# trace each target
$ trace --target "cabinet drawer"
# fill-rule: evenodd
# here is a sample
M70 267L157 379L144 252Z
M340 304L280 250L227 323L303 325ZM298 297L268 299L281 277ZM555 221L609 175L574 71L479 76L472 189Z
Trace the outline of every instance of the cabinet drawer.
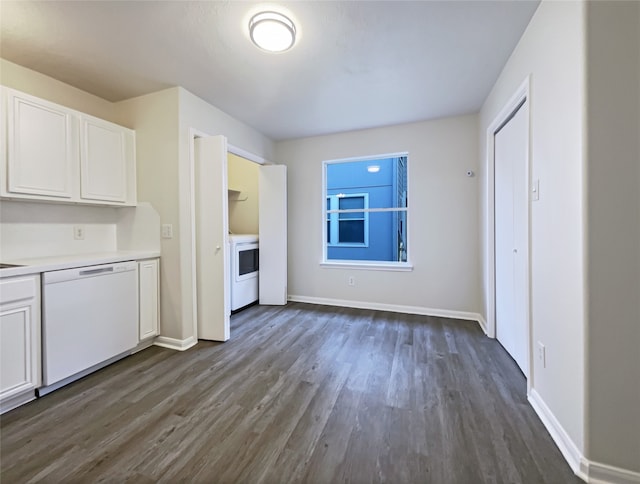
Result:
M5 304L17 301L33 298L38 294L39 290L37 277L33 276L26 277L21 277L4 279L0 279L0 304Z

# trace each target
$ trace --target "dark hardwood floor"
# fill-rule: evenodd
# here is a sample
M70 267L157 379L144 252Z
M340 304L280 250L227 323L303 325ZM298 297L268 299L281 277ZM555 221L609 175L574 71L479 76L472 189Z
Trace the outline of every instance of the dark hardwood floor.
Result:
M476 323L440 318L292 303L284 307L252 307L232 317L232 340L222 344L203 341L185 353L152 347L0 417L1 483L42 482L96 482L309 483L366 482L419 483L582 483L574 476L526 399L526 382L515 364L498 343L485 337Z

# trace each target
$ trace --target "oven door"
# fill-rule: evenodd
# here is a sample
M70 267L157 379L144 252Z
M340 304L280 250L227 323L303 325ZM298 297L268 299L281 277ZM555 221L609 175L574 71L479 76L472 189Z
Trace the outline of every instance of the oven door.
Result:
M259 243L240 243L235 245L234 262L234 274L233 276L236 282L241 282L250 279L258 277L259 267Z

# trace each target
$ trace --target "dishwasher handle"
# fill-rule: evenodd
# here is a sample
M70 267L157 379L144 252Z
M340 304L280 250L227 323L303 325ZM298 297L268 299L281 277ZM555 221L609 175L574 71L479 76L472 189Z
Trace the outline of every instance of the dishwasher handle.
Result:
M113 266L109 267L105 267L96 269L91 269L79 271L79 276L95 275L107 273L112 273L114 270Z

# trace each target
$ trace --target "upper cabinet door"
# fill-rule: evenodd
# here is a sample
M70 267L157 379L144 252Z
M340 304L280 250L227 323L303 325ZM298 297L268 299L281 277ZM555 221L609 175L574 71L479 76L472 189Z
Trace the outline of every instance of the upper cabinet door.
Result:
M73 112L55 104L15 91L8 91L7 96L7 142L8 148L7 173L7 184L3 183L3 191L18 194L37 195L62 199L69 199L77 196L75 180L77 176L77 127Z
M114 124L88 116L81 116L81 199L126 203L129 191L128 183L130 176L135 177L135 171L133 147L133 131Z

